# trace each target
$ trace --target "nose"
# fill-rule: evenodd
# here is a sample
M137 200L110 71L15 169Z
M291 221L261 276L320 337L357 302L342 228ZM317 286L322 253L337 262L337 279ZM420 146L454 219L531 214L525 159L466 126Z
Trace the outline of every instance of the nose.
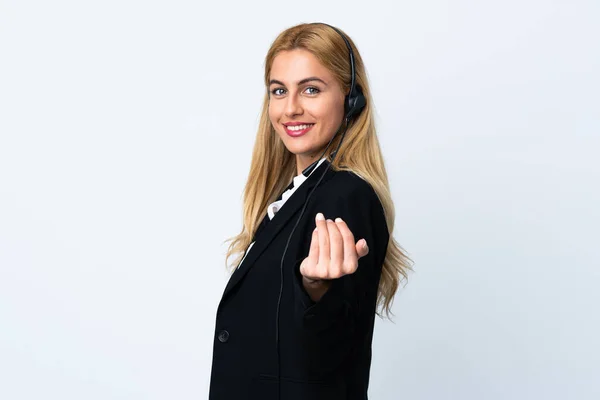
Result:
M291 94L287 97L287 101L285 109L285 113L288 118L293 117L293 116L302 114L303 110L302 109L301 103L300 101L295 94Z

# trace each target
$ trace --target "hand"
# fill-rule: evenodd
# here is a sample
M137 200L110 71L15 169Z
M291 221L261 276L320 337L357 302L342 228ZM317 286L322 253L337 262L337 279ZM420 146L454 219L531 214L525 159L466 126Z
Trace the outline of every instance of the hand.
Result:
M344 221L340 218L336 218L335 222L331 220L326 220L322 213L318 213L316 217L316 228L313 232L309 254L302 262L300 266L300 272L307 283L312 284L321 282L327 280L339 278L345 275L354 273L358 267L358 259L368 254L369 250L366 241L362 239L355 243L354 236Z

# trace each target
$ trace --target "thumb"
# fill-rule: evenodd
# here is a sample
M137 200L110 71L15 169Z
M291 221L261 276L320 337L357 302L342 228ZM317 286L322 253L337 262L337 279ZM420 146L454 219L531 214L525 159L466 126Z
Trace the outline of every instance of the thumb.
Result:
M365 239L360 239L356 244L356 250L359 258L366 256L369 252L369 249Z

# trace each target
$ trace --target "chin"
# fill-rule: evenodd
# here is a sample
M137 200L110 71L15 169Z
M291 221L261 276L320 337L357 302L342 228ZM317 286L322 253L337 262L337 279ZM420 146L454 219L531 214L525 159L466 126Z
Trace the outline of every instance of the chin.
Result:
M293 147L286 146L286 149L291 153L297 156L298 155L302 155L306 153L307 153L307 149L301 148L295 147L297 146L291 146Z

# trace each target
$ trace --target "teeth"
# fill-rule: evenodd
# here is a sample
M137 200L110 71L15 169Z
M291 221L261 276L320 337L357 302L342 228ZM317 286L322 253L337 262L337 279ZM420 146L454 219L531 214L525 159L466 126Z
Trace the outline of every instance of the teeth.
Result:
M307 128L315 124L304 124L306 125L291 126L287 126L287 129L291 131L299 131Z

